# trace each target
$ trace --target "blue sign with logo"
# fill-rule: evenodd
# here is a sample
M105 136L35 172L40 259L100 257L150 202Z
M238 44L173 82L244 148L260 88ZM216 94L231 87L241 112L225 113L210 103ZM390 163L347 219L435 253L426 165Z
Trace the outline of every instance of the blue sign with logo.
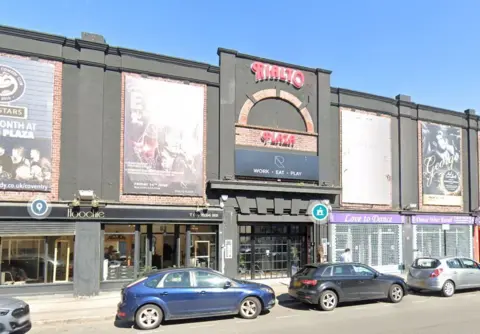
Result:
M259 178L282 179L313 181L318 181L319 177L319 158L315 155L306 155L300 154L254 150L240 149L235 149L235 174L238 176L243 176Z
M315 220L322 221L327 219L329 213L329 209L328 208L325 204L319 203L312 207L312 213L311 211L312 216Z
M50 212L51 212L52 208L46 200L41 198L35 198L28 203L27 209L29 213L30 216L35 219L43 219L49 216Z

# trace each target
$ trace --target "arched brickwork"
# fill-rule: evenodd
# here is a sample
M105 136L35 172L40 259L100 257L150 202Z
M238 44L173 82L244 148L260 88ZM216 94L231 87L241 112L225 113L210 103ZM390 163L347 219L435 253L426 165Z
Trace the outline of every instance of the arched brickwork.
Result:
M300 109L302 102L294 95L283 90L279 91L279 95L277 96L277 89L264 89L253 94L253 98L258 102L266 99L275 98L283 100L291 104L298 110L302 117L305 123L306 127L308 133L314 133L314 128L313 121L309 112L306 107ZM247 125L248 115L255 103L249 99L247 99L241 109L238 122L241 125Z

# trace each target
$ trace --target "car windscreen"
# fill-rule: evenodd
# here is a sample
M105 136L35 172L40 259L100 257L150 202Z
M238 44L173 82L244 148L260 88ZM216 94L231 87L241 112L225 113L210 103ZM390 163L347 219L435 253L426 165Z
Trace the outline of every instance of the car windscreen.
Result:
M411 267L415 269L434 269L438 267L440 265L440 261L438 259L430 258L417 258L413 263Z

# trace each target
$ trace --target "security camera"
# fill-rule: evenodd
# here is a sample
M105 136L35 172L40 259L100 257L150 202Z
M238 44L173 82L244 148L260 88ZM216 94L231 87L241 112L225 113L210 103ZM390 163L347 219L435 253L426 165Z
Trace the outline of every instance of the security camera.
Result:
M228 195L221 195L221 201L226 202L228 199Z

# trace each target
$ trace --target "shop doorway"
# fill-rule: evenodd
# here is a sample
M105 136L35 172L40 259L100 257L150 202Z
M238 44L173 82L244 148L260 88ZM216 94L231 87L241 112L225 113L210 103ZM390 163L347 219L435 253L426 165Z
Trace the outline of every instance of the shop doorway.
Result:
M307 225L295 224L269 224L267 225L245 225L239 226L238 276L242 279L261 279L284 278L290 277L298 271L302 266L306 264L308 255L308 248Z
M402 225L398 224L331 224L332 242L332 262L340 262L340 258L346 247L352 251L352 261L366 264L381 272L388 273L400 273L403 262Z
M68 282L70 279L70 265L71 243L69 240L57 240L55 244L54 252L53 271L53 282Z
M473 233L472 226L468 225L449 225L447 230L446 226L438 225L413 225L413 240L414 258L425 256L437 257L450 256L459 256L473 258Z

